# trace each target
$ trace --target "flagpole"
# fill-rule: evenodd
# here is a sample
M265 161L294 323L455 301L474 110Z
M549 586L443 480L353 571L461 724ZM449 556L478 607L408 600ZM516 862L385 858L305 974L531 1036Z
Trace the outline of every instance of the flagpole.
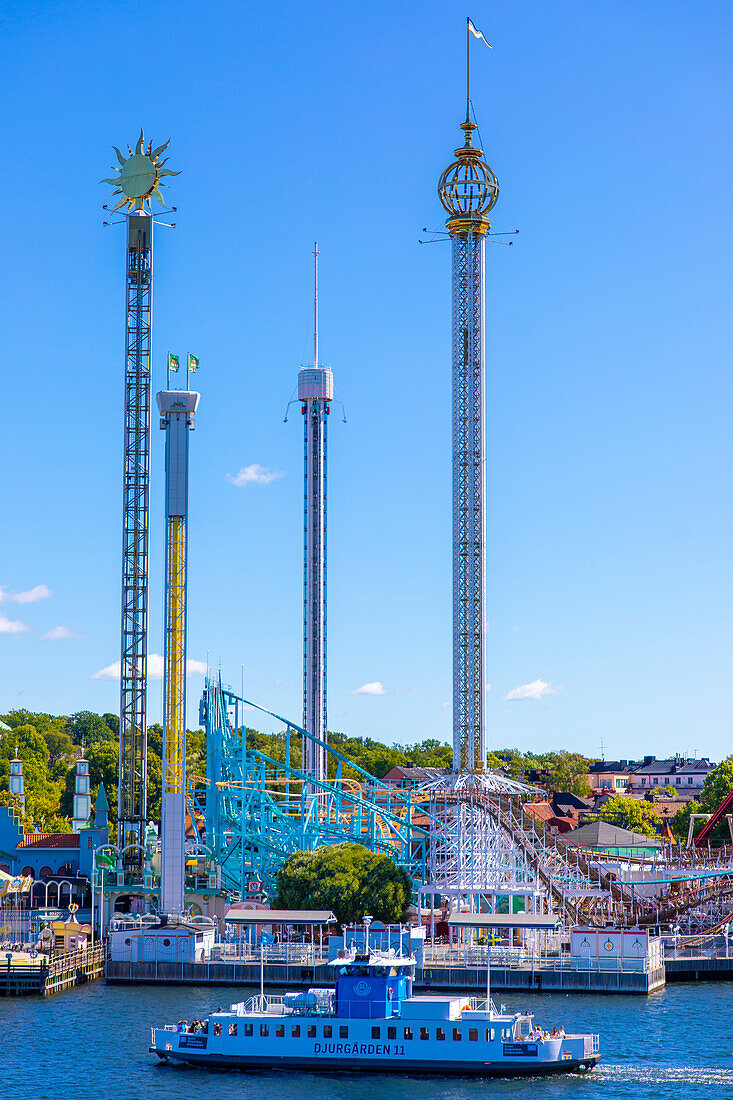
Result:
M190 353L187 353L187 380L186 391L188 392L190 389Z
M470 121L470 41L469 26L470 18L466 17L466 73L467 95L467 110L466 121Z
M167 362L167 385L166 387L169 392L170 390L170 353L168 353Z

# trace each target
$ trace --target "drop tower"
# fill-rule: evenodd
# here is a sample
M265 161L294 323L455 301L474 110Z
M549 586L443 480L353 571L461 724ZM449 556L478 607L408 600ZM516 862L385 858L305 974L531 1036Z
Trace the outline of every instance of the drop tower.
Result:
M319 362L318 249L317 241L314 246L314 315L313 364L301 368L298 375L298 395L304 420L304 570L303 593L303 728L322 745L303 737L303 771L322 783L326 778L327 698L327 426L333 394L333 375L331 370Z
M466 774L484 770L486 758L485 703L486 688L485 631L486 546L485 541L485 243L490 228L489 213L498 199L498 180L472 139L476 128L467 89L465 121L460 125L465 139L438 181L438 196L448 215L446 223L452 247L452 534L453 556L453 771Z
M118 161L117 176L100 181L113 185L116 202L109 212L123 211L126 230L126 293L122 569L118 821L118 835L125 865L141 870L147 815L147 664L151 381L153 239L154 214L149 209L153 198L165 209L160 187L164 187L163 177L180 174L164 167L166 160L160 159L170 142L154 148L141 131L134 152L129 145L127 157L113 145Z

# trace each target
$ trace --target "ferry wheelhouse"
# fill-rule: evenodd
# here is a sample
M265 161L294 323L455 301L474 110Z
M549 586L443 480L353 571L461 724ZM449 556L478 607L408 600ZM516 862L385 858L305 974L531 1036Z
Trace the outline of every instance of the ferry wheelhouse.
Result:
M533 1013L497 1011L493 1001L461 996L412 996L415 957L371 950L362 954L351 952L334 960L335 988L317 988L275 996L261 994L192 1024L185 1022L152 1029L151 1051L163 1060L211 1067L253 1069L299 1069L491 1076L530 1075L591 1070L599 1059L598 1035L565 1033L556 1027L551 1033L535 1025Z

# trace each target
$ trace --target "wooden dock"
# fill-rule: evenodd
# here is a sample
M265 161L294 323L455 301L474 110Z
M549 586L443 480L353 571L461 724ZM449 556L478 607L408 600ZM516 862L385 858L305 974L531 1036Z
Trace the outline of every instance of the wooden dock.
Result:
M40 955L37 961L17 962L0 958L0 996L20 996L27 995L48 996L99 979L103 976L106 953L106 944L99 944L86 949L54 955L49 959Z

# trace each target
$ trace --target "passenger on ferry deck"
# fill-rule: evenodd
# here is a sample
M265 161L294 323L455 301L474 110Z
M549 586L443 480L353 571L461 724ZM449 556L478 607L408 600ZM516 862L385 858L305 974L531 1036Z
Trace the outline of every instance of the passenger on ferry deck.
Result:
M565 1025L560 1025L559 1034L560 1038L565 1038L566 1036L566 1032L564 1026Z

